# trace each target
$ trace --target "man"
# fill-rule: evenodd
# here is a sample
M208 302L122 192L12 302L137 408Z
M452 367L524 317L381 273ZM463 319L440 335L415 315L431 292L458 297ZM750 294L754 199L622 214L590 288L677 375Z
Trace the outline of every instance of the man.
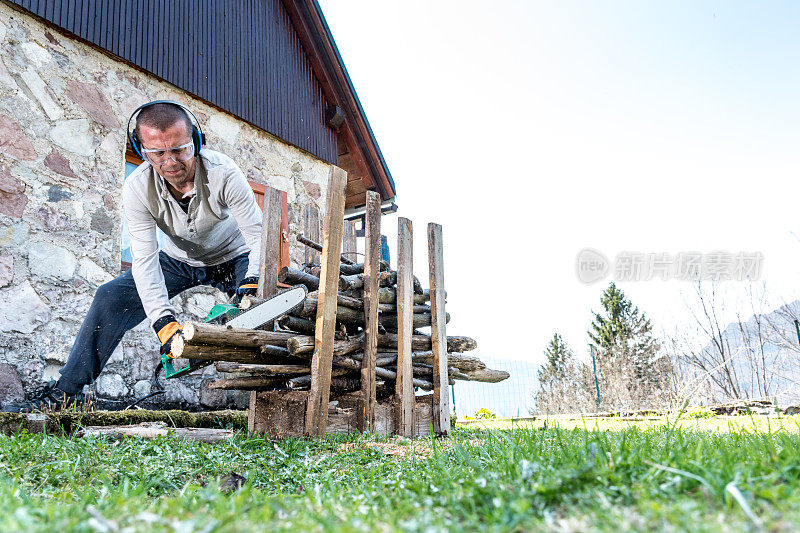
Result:
M185 290L201 284L214 286L229 293L254 294L257 283L262 214L252 191L238 166L229 157L203 147L203 134L191 121L184 107L174 102L157 101L138 108L134 133L129 135L134 148L145 161L127 177L123 187L123 203L131 238L132 268L98 289L58 381L46 387L39 403L80 402L82 388L97 378L126 331L148 318L161 343L161 354L169 353L172 339L181 329L169 300ZM157 228L166 235L162 251L158 251Z

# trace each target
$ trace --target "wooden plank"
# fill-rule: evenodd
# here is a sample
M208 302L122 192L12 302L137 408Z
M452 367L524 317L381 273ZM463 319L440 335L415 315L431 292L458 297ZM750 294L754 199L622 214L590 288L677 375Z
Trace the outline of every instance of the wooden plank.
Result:
M446 330L445 293L443 265L443 252L442 229L441 225L434 223L428 223L428 251L430 282L431 308L431 329L433 360L433 381L434 385L433 402L433 432L440 435L446 435L450 433L450 411Z
M345 202L345 191L347 175L343 170L335 166L331 166L327 190L319 295L315 333L315 348L311 362L312 378L305 419L305 431L307 435L323 436L326 431L331 378L340 267L340 258L343 229Z
M320 236L319 207L314 203L308 203L303 208L303 235L314 242L319 242ZM304 245L305 255L304 253L304 261L308 263L320 264L320 252Z
M344 220L342 251L342 255L355 262L359 262L357 252L356 221Z
M397 291L398 351L397 374L395 397L398 407L396 411L398 418L396 429L399 434L408 437L413 436L413 411L414 399L411 338L413 331L413 258L412 253L413 247L412 224L409 219L401 217L398 220L398 239L397 252L398 260Z
M375 406L376 402L376 377L375 373L378 333L378 274L380 270L381 238L381 200L378 192L368 191L367 196L365 226L364 289L365 335L364 356L362 361L361 376L361 397L359 407L358 427L360 431L374 431Z
M288 235L289 231L288 216L288 195L286 191L280 191L281 197L280 235L279 260L279 268L290 266L289 242Z
M281 191L272 187L266 186L264 192L264 197L262 211L262 233L257 296L261 298L266 298L275 294L277 290L277 279L280 262L280 245L281 235L280 231L281 213ZM248 431L252 433L257 409L256 405L256 393L252 391L250 401L250 408L248 412ZM272 330L275 323L269 322L261 328L267 330Z
M262 226L261 255L259 269L259 280L257 292L257 296L261 298L269 297L275 294L277 287L277 278L280 266L281 216L282 196L281 191L271 187L265 187Z

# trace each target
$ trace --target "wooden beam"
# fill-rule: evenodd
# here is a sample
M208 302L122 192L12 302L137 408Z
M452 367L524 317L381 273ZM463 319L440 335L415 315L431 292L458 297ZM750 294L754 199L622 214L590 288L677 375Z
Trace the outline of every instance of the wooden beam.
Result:
M359 406L358 426L360 431L374 431L374 423L376 399L376 377L375 373L378 333L378 275L380 271L381 243L381 204L380 193L368 191L367 196L365 226L365 246L364 269L365 284L364 288L365 336L364 355L361 367L361 396Z
M264 202L262 210L262 233L257 296L261 298L266 298L275 294L277 290L277 278L280 266L281 215L282 196L280 190L267 186L264 192ZM252 391L251 395L250 408L248 412L248 432L253 433L256 411L255 407L256 393ZM274 323L270 321L261 328L269 331L273 330Z
M428 223L428 251L430 282L431 308L431 329L433 360L433 381L434 385L433 400L433 432L440 435L446 435L450 433L450 413L447 346L446 333L445 292L444 282L442 229L441 225L434 223Z
M319 242L320 236L319 207L314 203L307 203L303 208L303 235L311 240L315 242ZM320 252L307 246L304 246L304 261L307 263L319 264L320 258Z
M326 431L331 378L338 293L341 245L342 241L345 203L346 173L338 167L331 166L327 190L319 295L315 333L315 349L311 362L312 378L305 419L305 431L307 435L323 436Z
M265 187L262 226L261 255L259 269L259 280L257 292L257 296L261 298L267 298L275 294L277 287L277 279L280 266L281 218L282 192L272 187Z
M357 251L356 222L349 220L344 221L343 234L342 254L349 259L355 262L359 262Z
M285 191L280 191L281 199L280 224L279 266L279 270L282 267L288 267L290 264L289 242L288 237L289 232L288 217L288 193Z
M408 437L413 436L413 412L414 400L412 354L413 312L413 239L412 224L409 219L401 217L398 220L398 236L397 255L398 259L397 299L398 357L397 366L396 395L398 421L396 427L398 434Z

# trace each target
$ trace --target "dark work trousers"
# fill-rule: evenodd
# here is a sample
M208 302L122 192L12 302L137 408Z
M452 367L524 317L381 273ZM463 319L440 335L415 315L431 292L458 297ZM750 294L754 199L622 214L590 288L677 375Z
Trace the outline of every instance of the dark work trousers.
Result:
M145 320L146 316L130 269L119 276L99 287L85 319L80 329L65 366L60 370L61 376L57 384L58 388L69 394L76 394L84 385L92 383L99 375L126 332ZM232 295L245 276L248 266L248 254L244 254L219 265L204 267L194 267L170 257L161 251L159 257L169 298L197 285L211 285Z

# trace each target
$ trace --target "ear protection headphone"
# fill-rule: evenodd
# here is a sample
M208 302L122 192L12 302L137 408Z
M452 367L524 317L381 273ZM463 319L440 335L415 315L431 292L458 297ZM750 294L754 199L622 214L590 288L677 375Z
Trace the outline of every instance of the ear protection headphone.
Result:
M145 104L137 108L130 117L127 126L127 136L132 148L140 158L145 159L141 150L142 146L141 141L136 130L131 131L130 126L134 118L140 111L156 104L170 104L179 107L188 113L194 120L196 124L192 125L191 139L194 146L194 155L197 156L205 143L205 136L199 126L199 121L192 111L183 105L177 102L168 100L156 100Z

